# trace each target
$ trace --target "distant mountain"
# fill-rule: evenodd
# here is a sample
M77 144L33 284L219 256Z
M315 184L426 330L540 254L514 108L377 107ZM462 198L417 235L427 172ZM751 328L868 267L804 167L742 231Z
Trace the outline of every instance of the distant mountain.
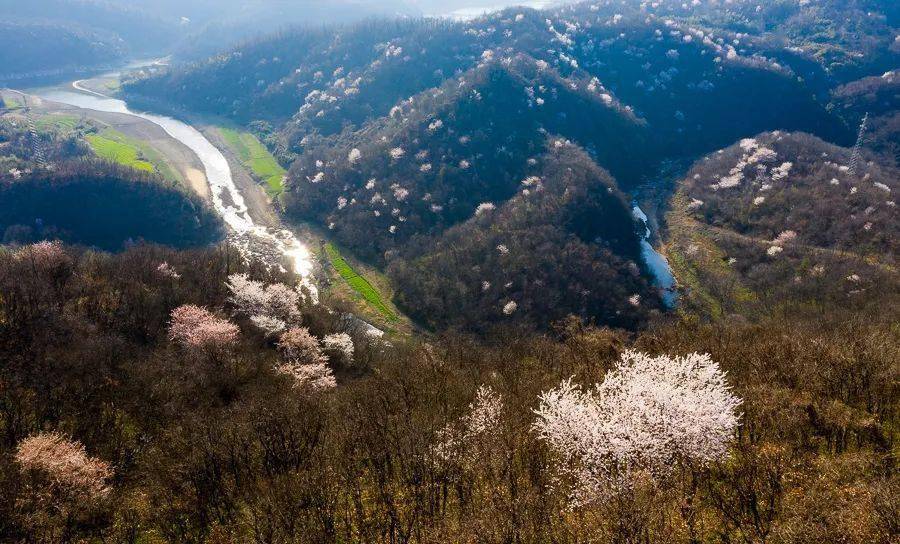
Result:
M27 23L0 21L0 83L15 84L16 81L26 78L35 78L63 73L77 72L100 65L110 65L123 59L126 53L126 45L117 35L80 27L49 22L37 22Z
M93 68L101 68L123 59L174 54L178 58L202 58L246 40L295 25L320 26L327 23L349 22L375 16L389 16L411 12L400 3L382 2L375 4L350 0L327 2L319 0L290 1L286 0L245 0L178 2L163 0L36 0L29 2L0 0L0 79L15 80L27 76L73 73Z

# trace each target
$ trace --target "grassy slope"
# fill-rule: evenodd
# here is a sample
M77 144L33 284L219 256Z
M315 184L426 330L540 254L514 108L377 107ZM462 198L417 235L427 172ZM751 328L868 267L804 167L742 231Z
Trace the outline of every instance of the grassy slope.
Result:
M110 130L105 130L102 134L88 134L85 138L91 146L93 150L99 157L116 162L120 164L144 171L151 172L155 171L152 164L140 158L141 156L137 147L126 142L119 138Z
M86 139L96 154L101 157L136 169L150 172L157 171L168 180L181 181L180 177L171 169L164 159L155 149L143 142L130 138L119 132L112 129L105 129L99 133L86 135Z
M0 96L0 104L6 109L11 111L19 109L22 107L21 103L12 98Z
M35 123L36 128L41 131L45 131L56 130L66 132L73 131L80 121L79 117L71 115L49 115L38 119Z
M399 319L396 313L389 308L379 291L364 277L357 273L350 264L346 261L337 248L333 244L329 243L325 245L325 250L329 261L333 267L337 272L353 290L361 296L383 316L391 322L395 322Z
M286 172L265 147L256 137L249 133L221 127L220 131L225 142L229 145L246 167L250 169L254 176L265 182L265 190L270 197L275 198L283 191L283 178Z
M727 313L738 311L746 304L757 300L757 295L745 286L727 261L727 257L701 223L692 218L687 209L688 198L680 192L672 197L671 208L666 217L667 241L662 251L668 260L683 294L681 299L680 310L694 312L719 318Z

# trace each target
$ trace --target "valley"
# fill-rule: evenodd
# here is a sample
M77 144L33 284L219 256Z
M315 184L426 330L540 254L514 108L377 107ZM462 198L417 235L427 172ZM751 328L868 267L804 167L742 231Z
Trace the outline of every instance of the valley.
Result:
M303 225L285 226L274 210L273 201L279 194L272 189L280 184L284 171L251 134L216 125L217 121L200 117L196 120L198 129L171 118L131 111L125 103L102 93L117 86L118 74L108 73L93 79L76 81L68 85L24 92L4 91L20 97L30 112L40 117L39 124L51 127L89 120L110 127L97 134L89 134L86 138L98 155L140 170L157 171L171 181L179 182L209 203L221 214L229 228L229 240L240 249L245 258L261 261L297 274L317 298L318 282L327 276L321 264L329 262L322 237ZM335 281L346 280L353 290L340 295L354 307L353 311L393 331L399 323L402 329L409 331L409 323L399 321L395 310L388 310L375 290L358 274L347 280L345 270L350 270L345 263L339 268L329 264ZM364 292L355 288L356 281L366 282ZM150 162L136 157L136 153L156 159ZM378 328L370 328L373 333L382 334ZM300 232L303 241L294 234Z
M46 544L511 544L894 544L900 541L900 326L900 5L890 0L543 0L486 9L486 0L193 0L35 0L30 4L0 4L0 542Z

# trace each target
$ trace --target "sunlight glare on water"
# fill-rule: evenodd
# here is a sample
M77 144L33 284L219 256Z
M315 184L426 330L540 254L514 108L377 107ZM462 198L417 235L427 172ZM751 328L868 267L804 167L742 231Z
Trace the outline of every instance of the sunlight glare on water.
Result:
M234 183L230 167L224 155L198 130L180 121L164 116L130 110L124 101L92 94L56 90L38 94L42 99L98 111L132 115L149 121L161 127L165 132L191 149L203 164L211 191L213 205L231 231L231 240L246 257L257 256L270 263L272 254L285 257L317 299L317 291L310 281L313 268L313 257L309 250L291 231L284 229L272 229L258 224L251 218L244 198Z

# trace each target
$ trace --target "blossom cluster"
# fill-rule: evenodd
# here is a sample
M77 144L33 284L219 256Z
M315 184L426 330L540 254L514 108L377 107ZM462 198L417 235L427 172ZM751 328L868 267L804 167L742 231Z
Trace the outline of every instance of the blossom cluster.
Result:
M695 353L683 357L653 356L634 351L625 351L614 369L608 372L603 382L586 391L568 379L555 388L542 394L534 429L559 458L561 473L571 481L570 497L572 506L584 505L610 496L630 485L639 472L662 478L679 462L706 463L724 458L739 418L736 411L742 401L731 393L721 369L708 355Z
M318 340L306 328L295 327L288 330L281 335L278 347L285 361L276 365L275 371L293 378L295 387L299 389L308 388L314 390L321 390L336 387L336 380L327 364L327 357L323 353Z
M251 279L245 274L234 274L229 276L226 285L230 293L229 300L236 307L237 311L247 316L260 328L270 334L276 334L301 321L302 317L299 306L303 298L302 293L282 283L266 284Z
M107 482L113 474L110 466L103 460L88 456L82 444L56 432L43 432L25 438L18 444L15 455L15 460L23 470L42 473L48 478L51 486L58 486L91 500L102 498L110 493Z
M489 386L481 385L476 392L474 400L470 403L466 412L456 421L445 426L438 434L439 440L433 449L436 458L443 462L447 462L459 460L466 461L473 461L478 450L480 442L493 435L500 424L503 408L503 400L501 395L497 393Z
M226 319L219 318L206 309L193 305L183 305L172 311L168 337L173 341L187 347L201 348L222 347L235 343L238 337L239 331L238 327Z
M31 262L36 269L41 270L52 270L62 266L71 262L71 260L65 252L61 243L57 241L42 241L18 249L14 255L16 259L22 261L26 260Z

